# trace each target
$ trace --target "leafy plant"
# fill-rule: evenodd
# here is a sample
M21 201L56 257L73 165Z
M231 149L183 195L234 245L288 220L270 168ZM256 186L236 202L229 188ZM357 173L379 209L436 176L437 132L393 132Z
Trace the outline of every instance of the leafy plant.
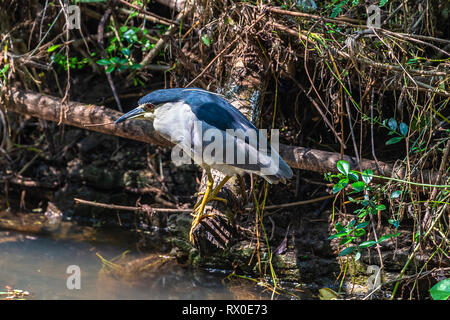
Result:
M409 132L408 126L403 122L402 121L399 125L397 122L394 118L390 118L390 119L384 121L382 125L386 128L390 130L389 131L388 135L397 135L397 136L390 139L384 144L389 145L397 143L401 141L408 135L408 130Z
M433 286L430 290L430 294L434 301L435 300L447 300L450 296L450 279L447 278L440 281Z
M7 81L7 73L9 69L9 63L5 64L3 68L0 71L0 77L2 80L0 84L0 88L1 86L1 85Z
M371 240L360 242L362 238L367 233L366 229L370 222L366 220L368 215L374 215L381 211L386 210L386 205L378 203L378 199L377 190L380 185L370 186L373 176L373 170L365 170L360 174L356 171L350 169L350 164L344 160L337 161L337 168L340 174L334 175L328 173L325 178L331 182L334 177L340 180L333 186L333 193L337 193L345 188L350 184L352 190L348 194L348 200L352 203L357 204L361 207L353 211L354 218L345 226L338 222L335 225L336 234L329 236L329 240L337 238L341 238L340 245L354 244L343 249L338 256L344 256L356 252L355 256L355 260L359 259L361 255L361 249L368 248L378 243L380 243L392 237L398 236L400 233L382 235L377 241ZM400 197L401 191L395 191L391 194L391 198ZM399 225L398 221L392 219L391 224L397 229ZM363 193L363 197L354 198L349 195ZM374 196L370 196L373 192Z
M97 64L107 67L105 72L110 73L115 70L122 71L128 69L133 70L141 68L141 64L134 63L132 56L132 50L136 48L140 48L142 52L152 49L156 45L147 38L148 32L145 28L129 27L125 25L116 30L113 25L111 28L116 31L110 38L108 45L105 49L109 56L106 58L98 60ZM129 16L132 17L133 13Z
M332 18L336 18L343 10L343 7L347 5L350 1L351 0L333 0L332 3L332 4L326 6L327 9L332 9L330 17ZM360 1L358 0L352 0L351 2L351 6L356 6L358 5Z
M50 58L52 62L66 70L69 68L72 69L80 69L84 67L85 65L89 63L88 59L84 57L82 58L76 57L69 57L69 59L68 60L66 55L61 53L54 53Z

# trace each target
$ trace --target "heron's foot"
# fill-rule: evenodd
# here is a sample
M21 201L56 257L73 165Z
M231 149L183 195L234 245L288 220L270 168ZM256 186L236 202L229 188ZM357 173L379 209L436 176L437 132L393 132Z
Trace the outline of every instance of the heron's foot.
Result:
M196 211L195 209L194 212L190 215L194 216L194 219L192 223L190 231L189 236L191 243L194 243L193 231L194 231L196 227L201 223L199 222L205 218L214 216L214 214L203 214L203 212L199 212L195 213Z
M207 203L213 201L218 201L224 203L226 206L228 203L228 202L225 198L213 196L214 197L210 197L204 202ZM198 211L203 200L200 200L195 204L193 213L190 215L196 216L196 212ZM200 195L205 194L202 192L198 194Z
M219 183L217 187L213 189L214 180L210 171L211 170L207 170L208 180L206 186L206 191L198 194L203 196L202 200L196 203L194 210L192 214L194 217L189 235L191 243L194 243L194 239L193 232L200 222L204 218L213 216L213 214L204 214L206 203L212 201L220 201L227 204L227 200L223 198L217 197L217 195L221 189L230 178L230 176L225 176L225 178Z

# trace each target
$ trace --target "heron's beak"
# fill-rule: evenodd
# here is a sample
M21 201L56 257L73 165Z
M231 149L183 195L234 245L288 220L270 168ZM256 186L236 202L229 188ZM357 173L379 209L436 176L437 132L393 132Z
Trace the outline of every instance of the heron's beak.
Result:
M147 112L141 107L138 107L130 111L123 115L114 122L116 124L123 122L129 119L137 118L143 115L143 114Z

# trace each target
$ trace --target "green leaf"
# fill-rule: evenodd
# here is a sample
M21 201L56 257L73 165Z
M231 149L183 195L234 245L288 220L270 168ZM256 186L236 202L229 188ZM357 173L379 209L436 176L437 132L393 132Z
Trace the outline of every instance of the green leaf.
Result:
M128 48L124 48L121 50L122 54L123 54L128 57L130 54L130 49Z
M381 8L382 7L387 3L388 3L389 0L380 0L379 7Z
M130 66L130 70L131 68L133 70L142 68L142 65L140 64L134 64Z
M353 247L348 247L340 252L338 256L343 256L347 255L351 253L358 247L354 246L351 246Z
M390 118L388 121L388 127L393 131L395 131L396 130L398 125L396 120L394 118Z
M346 175L348 175L349 174L350 166L348 162L344 160L339 160L337 163L337 167L338 171Z
M348 175L349 178L354 181L358 181L359 179L357 173L353 171L350 171Z
M363 222L359 224L355 227L357 229L364 228L370 223L367 221L365 222Z
M120 58L115 56L116 57L112 57L110 60L111 63L114 63L119 64L121 59Z
M340 245L344 245L352 241L353 239L353 237L345 237L340 241Z
M339 232L341 232L345 231L345 227L344 229L342 225L339 221L337 224L336 222L335 229Z
M355 255L354 259L356 260L354 261L358 261L359 260L361 256L361 252L359 250Z
M358 213L358 218L362 218L367 215L368 211L367 213L367 210L363 209L361 209L359 215ZM355 212L356 214L356 211Z
M396 137L392 138L385 142L387 143L384 144L388 145L390 145L400 142L404 137L402 136L400 137Z
M401 190L397 190L393 192L392 191L390 198L391 199L399 198L402 193L402 191Z
M52 52L56 50L57 48L61 47L61 44L56 44L58 45L53 45L48 48L47 51L48 52Z
M364 190L365 184L363 181L357 181L352 184L352 188L356 191L359 192L363 190Z
M340 232L336 234L329 236L328 239L329 240L336 238L342 237L348 235L349 232L345 231L341 232Z
M115 65L111 64L111 66L110 64L106 70L106 73L110 73L114 71L115 69Z
M386 208L386 206L382 204L380 204L376 206L375 209L375 210L380 211L385 210Z
M386 240L390 238L399 236L401 234L399 231L398 233L392 234L388 234L384 235L378 239L378 243L379 243Z
M337 193L338 192L344 188L348 185L349 179L347 178L342 178L338 183L334 185L333 189L333 193Z
M405 138L408 133L408 127L403 121L401 124L400 122L399 129L400 132Z
M102 60L98 60L96 63L100 65L107 66L105 65L110 65L111 63L112 62L106 59L100 59Z
M360 244L359 247L361 248L365 248L370 247L376 244L377 242L372 240L370 241L366 241Z
M373 178L372 175L373 175L373 171L369 169L362 171L362 177L363 181L367 184L369 184Z
M399 227L399 222L398 220L390 219L389 218L388 223L393 225L396 229Z
M355 237L362 237L365 233L366 235L366 233L365 229L356 229L354 232Z
M207 36L209 35L203 35L201 38L202 42L207 46L209 47L211 44L211 39Z
M435 300L447 300L450 296L450 279L446 278L448 279L441 280L430 289L430 294L434 301Z
M333 8L332 12L330 17L332 18L336 18L342 10L343 9L339 6L337 6Z
M5 65L0 71L0 72L2 75L6 73L8 71L9 67L9 63Z

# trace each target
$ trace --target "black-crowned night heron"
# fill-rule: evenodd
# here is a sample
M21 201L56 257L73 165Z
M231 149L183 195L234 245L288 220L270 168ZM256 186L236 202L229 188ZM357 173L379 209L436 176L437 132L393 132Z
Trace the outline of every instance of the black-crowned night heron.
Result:
M220 95L196 88L175 88L155 91L142 97L138 102L138 107L123 115L115 121L116 124L129 119L141 119L153 121L153 127L162 136L176 145L178 152L172 152L172 161L182 153L206 170L208 178L206 190L203 194L203 199L195 205L193 214L194 218L190 232L190 241L193 242L193 231L202 219L208 216L204 214L206 203L213 200L225 200L217 197L220 190L233 175L241 175L245 173L253 173L262 177L270 183L276 183L283 179L291 178L293 174L291 169L267 141L266 131L257 129L249 120L225 99ZM227 175L213 190L214 181L211 171L211 167Z

